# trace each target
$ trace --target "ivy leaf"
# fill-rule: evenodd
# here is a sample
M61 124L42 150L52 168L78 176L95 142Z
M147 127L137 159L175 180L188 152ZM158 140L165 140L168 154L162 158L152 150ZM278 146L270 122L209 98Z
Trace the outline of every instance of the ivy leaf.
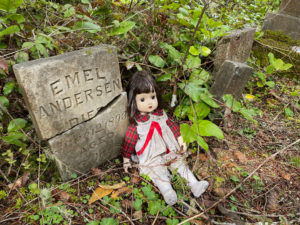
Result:
M265 84L270 87L273 88L275 86L275 82L271 81L267 81Z
M275 70L275 67L273 65L269 65L266 69L266 73L268 74L272 74Z
M196 113L197 120L201 120L208 116L208 115L210 112L210 107L206 104L204 102L200 101L199 103L194 104L195 113ZM189 108L189 109L188 113L189 117L190 120L194 121L194 111L191 105Z
M158 200L154 201L149 201L148 206L148 210L151 215L156 215L159 210L162 209L162 205L160 201Z
M201 55L205 57L209 55L211 52L211 51L208 47L204 46L202 46L201 49Z
M12 34L20 31L19 27L17 25L14 25L10 26L0 32L0 37L4 37L3 36Z
M191 69L199 68L201 65L201 59L198 57L190 55L189 54L186 60L185 67Z
M282 69L284 64L284 62L280 59L276 59L276 61L272 64L274 67L276 71L278 71Z
M183 83L178 83L178 85L187 95L191 97L193 101L197 102L200 98L201 94L204 92L205 88L202 88L203 81L199 80L191 80L193 81L188 81L186 85Z
M240 102L236 100L234 100L233 103L233 107L232 108L233 112L239 112L241 110L242 106Z
M285 115L288 117L293 117L294 116L294 112L288 107L287 107L283 110L285 111Z
M220 128L216 125L210 121L206 120L198 120L197 122L199 130L199 134L202 136L214 136L220 139L224 139L224 136Z
M20 51L22 52L17 52L14 56L15 60L16 58L17 63L21 63L29 61L29 56L27 52Z
M9 106L9 100L4 96L0 96L0 104L5 107L8 108Z
M274 54L273 53L269 53L268 56L270 64L273 65L275 60Z
M227 107L232 108L233 102L234 100L232 95L230 94L224 94L222 98L224 102Z
M201 148L202 147L204 150L208 151L209 149L208 145L202 137L198 136L197 137L197 142Z
M142 190L144 194L147 198L147 200L153 200L157 199L157 197L155 193L151 188L150 186L145 186L147 187L143 187Z
M283 71L288 70L292 67L294 66L291 64L285 64L282 66L282 70L285 70Z
M200 95L200 99L210 106L214 108L218 108L220 107L212 98L211 94L207 93L203 93Z
M197 132L196 132L192 129L191 128L188 124L185 123L180 125L180 132L183 138L184 142L189 143L191 143L197 140Z
M9 15L4 18L6 22L8 20L15 21L19 24L23 23L24 21L25 23L25 19L23 15L19 14L11 14Z
M0 10L7 12L15 11L23 2L23 0L1 0L0 3Z
M102 225L119 225L119 221L118 220L111 217L109 218L103 218L100 223Z
M20 129L22 129L26 126L27 122L27 121L21 118L19 118L11 120L8 126L7 131L10 132L16 131Z
M12 81L8 82L4 85L3 90L3 94L7 96L8 95L12 92L16 85L15 81Z
M101 27L98 25L90 22L80 21L76 23L73 29L76 30L82 30L86 31L90 33L96 33L101 31Z
M132 205L135 209L137 211L142 209L142 203L143 203L141 199L139 199L139 198L135 200L132 204Z
M172 58L170 59L178 63L179 64L181 64L181 55L179 51L178 51L172 46L166 43L162 43L160 46L162 47L160 48L164 48L166 49L168 53L168 57Z
M165 66L165 62L160 56L156 55L150 55L149 58L148 58L151 63L156 66L160 68L163 68Z
M247 109L243 107L244 108L241 108L239 112L247 119L255 123L255 124L259 124L258 123L257 121L253 119L253 116L257 115L256 114L254 110L252 109Z
M196 48L193 46L191 46L189 50L189 53L195 56L198 56L200 53L200 51Z
M180 222L179 221L178 219L170 219L170 218L166 220L167 225L176 225Z
M161 82L171 80L171 74L165 74L157 78L157 82Z
M22 143L19 139L23 140L24 141L26 140L26 136L23 133L19 132L12 132L8 134L8 135L1 138L3 141L9 144L13 144L19 146L19 147L23 147L27 144Z
M120 23L118 27L114 28L110 34L110 36L113 36L127 33L130 30L134 28L136 23L132 21L124 21Z

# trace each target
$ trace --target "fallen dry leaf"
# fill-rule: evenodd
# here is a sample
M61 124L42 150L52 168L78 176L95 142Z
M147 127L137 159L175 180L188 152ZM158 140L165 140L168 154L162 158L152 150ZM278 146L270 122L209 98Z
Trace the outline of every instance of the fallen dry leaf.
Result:
M234 154L235 158L237 158L239 162L244 163L248 162L247 161L247 158L246 157L242 152L238 151L233 151L233 156Z
M139 211L135 211L133 214L133 219L137 219L136 220L142 219L143 216L142 211L143 210L137 210Z
M117 184L111 185L105 185L99 184L99 188L100 187L104 189L117 189L122 188L125 184L125 182L122 182Z
M120 194L127 193L131 193L132 191L132 189L128 187L123 187L118 190L114 191L113 192L111 196L112 200L113 199L117 198Z
M12 190L16 190L14 189L25 186L28 180L29 180L29 176L30 174L29 172L25 172L22 177L18 178L15 183L12 183L7 186Z
M201 153L200 155L199 153L199 159L202 161L207 161L207 159L206 155Z
M60 201L67 202L69 199L70 201L71 195L64 191L56 189L55 188L52 192L52 194L55 198L56 199Z
M0 68L4 70L7 75L8 73L8 65L4 58L2 57L0 57Z
M268 202L267 207L268 210L273 212L277 210L279 206L278 203L278 194L276 190L272 190L272 191L268 193L268 197L267 198Z
M228 163L226 166L230 168L236 167L237 166L233 163Z
M231 189L225 188L216 188L215 187L214 192L217 196L222 197L226 195L230 190Z
M101 187L98 187L93 193L90 199L89 200L88 205L89 205L98 200L104 197L105 196L106 196L113 192L113 189L105 189Z
M291 177L292 176L288 173L283 172L285 171L279 171L280 174L285 180L290 181Z
M192 220L192 222L191 220L192 224L201 225L208 225L208 223L203 221L197 220Z
M92 175L97 176L101 179L105 176L105 173L99 169L97 168L91 168L91 171Z

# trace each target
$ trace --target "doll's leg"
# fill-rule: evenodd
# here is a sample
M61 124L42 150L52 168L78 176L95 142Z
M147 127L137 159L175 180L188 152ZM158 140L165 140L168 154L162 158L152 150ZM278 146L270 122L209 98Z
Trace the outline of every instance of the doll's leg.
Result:
M154 184L160 191L163 196L166 203L170 205L174 205L177 201L177 195L175 191L173 189L170 180L170 174L167 168L163 163L164 162L160 160L160 162L158 163L154 163L150 165L146 166L145 165L141 165L140 172L141 174L145 174L148 175Z
M197 179L187 166L185 161L182 156L176 154L176 157L174 152L174 159L176 158L176 160L170 164L170 168L172 171L176 169L177 169L177 171L181 176L182 177L187 180L188 185L191 187L191 190L194 196L197 197L198 197L205 192L205 191L209 185L210 184L206 181L205 180L199 181Z

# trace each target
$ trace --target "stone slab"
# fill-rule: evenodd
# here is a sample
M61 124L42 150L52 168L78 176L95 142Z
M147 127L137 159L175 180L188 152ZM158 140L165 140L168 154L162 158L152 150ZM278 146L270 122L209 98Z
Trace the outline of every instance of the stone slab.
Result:
M267 13L267 14L264 21L262 29L265 30L281 31L288 35L293 39L300 40L300 18L284 14L276 13Z
M48 139L73 127L78 124L95 116L99 110L120 94L122 91L121 78L116 50L113 46L101 45L100 46L92 47L44 59L36 60L16 65L13 67L18 83L21 88L27 106L38 134L41 139Z
M51 148L51 156L55 161L62 178L64 181L70 179L72 173L76 173L78 175L89 172L90 168L94 168L107 161L119 155L121 150L121 146L128 126L128 119L126 110L127 102L126 94L124 91L121 95L95 117L90 120L80 124L65 132L55 137L48 140L49 145Z
M243 63L247 61L250 55L254 39L256 28L252 28L248 27L250 28L243 28L245 29L231 31L230 34L225 36L218 42L214 62L215 69L214 70L214 74L216 74L220 67L223 63L226 60L230 60Z
M235 98L239 98L243 96L242 95L244 88L248 81L248 80L253 73L253 68L249 66L244 63L234 62L235 61L226 60L222 65L220 68L218 73L216 74L214 83L209 91L213 94L219 99L225 94L232 94Z
M288 15L300 18L300 1L298 0L282 0L282 2L279 9L279 13L284 14L288 14Z

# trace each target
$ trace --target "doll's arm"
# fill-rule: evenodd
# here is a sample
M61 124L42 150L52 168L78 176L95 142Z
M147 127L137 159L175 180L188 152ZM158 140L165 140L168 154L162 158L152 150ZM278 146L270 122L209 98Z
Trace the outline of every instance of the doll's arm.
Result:
M179 125L175 122L169 117L168 116L167 124L170 128L178 142L179 146L182 147L183 151L186 152L187 148L187 146L185 142L184 144L183 138L180 133L180 129Z
M123 160L123 167L125 172L128 172L128 168L131 168L130 158L132 154L133 154L135 150L135 146L138 139L137 128L136 130L136 125L132 124L128 127L123 144L122 152Z
M180 147L181 149L182 147L183 152L186 152L187 150L187 146L185 142L183 141L183 137L181 136L179 136L177 140Z
M130 159L129 158L125 158L124 156L123 161L123 167L125 172L127 173L129 168L132 168L132 166L130 162Z

